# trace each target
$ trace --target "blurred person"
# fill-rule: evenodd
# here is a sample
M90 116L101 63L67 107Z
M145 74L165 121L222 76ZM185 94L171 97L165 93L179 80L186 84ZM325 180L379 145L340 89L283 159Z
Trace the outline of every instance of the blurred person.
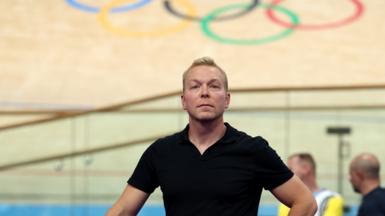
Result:
M282 202L291 207L290 215L301 216L312 216L316 210L316 203L311 193L298 177L294 176L276 153L261 136L252 137L234 128L229 124L224 122L223 114L230 102L230 97L226 73L210 58L204 57L194 61L190 67L183 73L183 91L181 97L183 108L188 113L189 122L185 129L177 133L157 140L146 149L138 163L124 191L107 213L108 216L127 215L136 215L151 193L159 186L163 194L164 205L167 216L253 216L257 215L262 188L268 190Z
M315 215L318 216L343 216L344 203L343 198L337 193L333 191L319 187L317 183L316 174L316 164L314 159L312 155L308 153L297 153L292 155L288 159L288 166L294 173L294 174L300 178L313 194L314 197L317 203L318 209ZM278 216L284 216L288 215L289 209L288 207L281 203L278 210Z
M358 216L385 216L385 189L380 186L380 162L374 154L370 153L362 153L358 155L351 161L349 169L349 179L354 191L362 195L362 200L358 210Z

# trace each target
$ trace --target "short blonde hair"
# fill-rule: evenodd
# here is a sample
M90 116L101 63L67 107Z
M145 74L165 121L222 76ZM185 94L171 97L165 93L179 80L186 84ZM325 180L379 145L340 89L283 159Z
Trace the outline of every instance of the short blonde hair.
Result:
M313 170L315 174L316 172L316 163L313 157L310 153L304 152L299 152L301 153L296 153L289 156L289 160L294 158L297 157L298 157L301 162L305 162L309 164Z
M202 57L193 61L193 62L189 67L183 74L183 92L185 89L185 84L186 78L191 69L197 66L203 65L207 66L211 66L216 68L220 71L224 78L224 87L227 92L228 90L228 81L227 76L223 69L218 66L212 58L208 57Z

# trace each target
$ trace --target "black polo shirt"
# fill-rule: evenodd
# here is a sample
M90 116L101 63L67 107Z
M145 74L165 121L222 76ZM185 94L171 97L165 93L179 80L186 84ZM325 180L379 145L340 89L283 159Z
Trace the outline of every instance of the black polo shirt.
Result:
M143 154L128 183L136 188L148 193L152 193L156 187L160 186L163 196L167 216L256 216L260 199L262 188L269 190L273 189L290 179L293 175L275 152L262 137L252 137L235 129L225 122L227 128L224 136L217 142L211 146L201 155L199 151L188 139L188 125L183 131L156 141Z
M385 189L380 187L378 187L373 190L364 196L361 204L358 211L358 216L384 216L385 214Z

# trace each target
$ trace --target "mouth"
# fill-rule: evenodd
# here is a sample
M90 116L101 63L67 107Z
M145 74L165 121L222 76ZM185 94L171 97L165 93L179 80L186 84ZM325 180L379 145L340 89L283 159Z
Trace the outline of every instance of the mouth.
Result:
M215 107L209 104L202 104L197 106L199 107L197 108L204 107Z

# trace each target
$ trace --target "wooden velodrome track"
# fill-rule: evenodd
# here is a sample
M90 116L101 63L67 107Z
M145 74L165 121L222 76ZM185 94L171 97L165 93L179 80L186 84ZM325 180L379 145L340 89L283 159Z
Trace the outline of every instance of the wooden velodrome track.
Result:
M67 107L90 108L139 99L157 94L179 90L181 85L181 74L194 58L208 55L213 57L227 71L231 87L314 86L333 86L376 85L385 83L385 31L384 16L385 0L323 0L225 1L183 0L162 1L158 0L98 0L13 0L1 1L0 28L1 37L0 44L0 110L27 109L31 107ZM270 4L277 5L268 10ZM226 19L215 20L218 16Z

